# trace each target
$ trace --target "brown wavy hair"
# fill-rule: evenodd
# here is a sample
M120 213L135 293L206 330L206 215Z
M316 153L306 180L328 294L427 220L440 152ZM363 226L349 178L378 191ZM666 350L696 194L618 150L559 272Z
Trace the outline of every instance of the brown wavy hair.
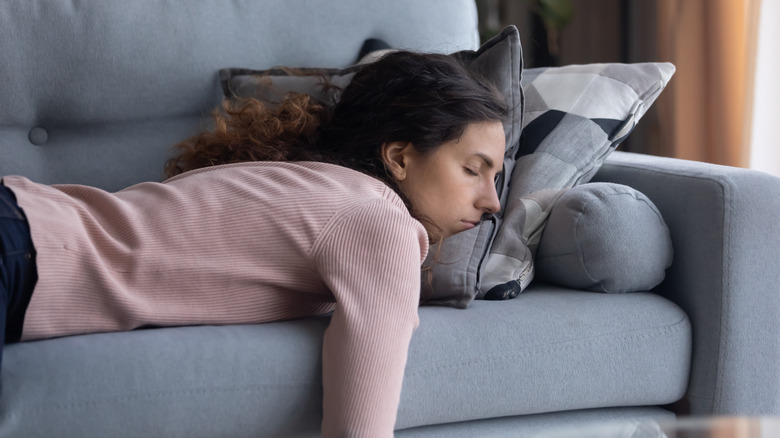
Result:
M211 130L205 131L176 145L178 154L166 162L165 173L169 177L199 168L224 164L252 161L321 161L313 149L319 127L329 118L330 110L323 104L316 101L309 95L298 93L291 93L276 107L269 106L257 99L249 98L226 100L219 109L214 111L213 116L215 127Z
M443 144L458 139L470 123L486 121L503 121L508 113L503 97L489 81L466 68L463 59L457 55L425 54L398 50L359 68L349 84L341 92L337 103L330 105L318 101L306 94L289 93L280 104L266 104L254 98L229 98L214 113L214 129L203 132L176 145L176 155L166 163L165 172L169 177L194 169L223 164L251 161L318 161L341 165L377 178L395 190L404 201L414 217L426 223L432 224L419 215L400 190L381 157L382 144L393 142L408 142L421 153L431 152Z
M431 151L444 143L458 138L468 124L475 122L506 119L507 111L503 98L490 82L465 68L463 61L457 56L397 51L359 69L334 106L323 103L306 94L291 93L279 104L267 104L253 98L228 99L213 113L214 127L174 146L175 154L166 164L165 171L168 177L202 167L249 161L322 161L346 166L384 180L390 178L383 166L380 153L382 144L395 141L410 142L421 152Z

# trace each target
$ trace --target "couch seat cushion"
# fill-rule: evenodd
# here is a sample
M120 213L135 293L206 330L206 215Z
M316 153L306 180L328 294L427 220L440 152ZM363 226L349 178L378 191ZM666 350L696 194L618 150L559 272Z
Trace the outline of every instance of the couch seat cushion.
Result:
M321 344L328 317L246 326L168 328L68 337L5 346L0 401L0 437L65 436L78 431L78 436L169 437L317 436L321 412ZM420 310L421 325L413 337L396 428L494 417L615 406L659 405L677 400L685 391L689 369L691 333L687 316L675 305L658 295L643 293L617 295L583 292L536 284L515 299L501 302L479 301L467 309L425 307Z
M520 297L506 301L476 301L466 310L446 308L424 308L421 312L421 325L413 337L396 428L494 417L602 407L656 405L671 403L681 398L687 387L691 353L691 331L689 319L679 307L658 295L650 293L615 295L578 291L534 282Z

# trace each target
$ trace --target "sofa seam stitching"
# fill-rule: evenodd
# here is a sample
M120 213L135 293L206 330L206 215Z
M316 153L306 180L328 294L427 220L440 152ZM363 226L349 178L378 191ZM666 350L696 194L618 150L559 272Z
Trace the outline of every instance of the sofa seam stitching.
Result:
M289 384L273 384L269 385L261 384L255 384L238 387L204 388L160 391L130 395L109 397L100 399L86 401L53 403L46 406L38 406L31 409L23 409L18 413L22 415L29 414L36 414L54 410L60 411L64 410L88 408L96 405L100 405L108 403L121 403L131 401L135 401L156 399L160 399L172 396L221 393L236 393L240 392L251 393L262 392L268 390L277 391L308 387L314 385L313 381L312 383Z
M547 354L561 351L581 349L585 345L601 344L611 342L617 339L629 340L636 339L644 339L677 332L690 325L689 320L687 316L674 323L666 326L656 328L651 331L637 334L635 329L634 334L624 335L606 335L595 338L587 338L583 339L558 342L552 345L543 346L543 348L537 349L530 347L526 347L523 352L509 355L493 356L462 360L456 363L447 363L428 367L418 366L419 370L407 370L406 376L429 374L441 370L457 368L464 366L470 366L481 364L534 356L540 353Z

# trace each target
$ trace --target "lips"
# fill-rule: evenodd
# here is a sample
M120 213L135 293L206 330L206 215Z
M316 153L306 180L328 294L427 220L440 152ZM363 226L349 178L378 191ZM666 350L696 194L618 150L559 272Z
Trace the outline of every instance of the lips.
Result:
M464 221L460 221L464 224L466 230L467 229L471 229L476 227L482 221L470 221L462 220Z

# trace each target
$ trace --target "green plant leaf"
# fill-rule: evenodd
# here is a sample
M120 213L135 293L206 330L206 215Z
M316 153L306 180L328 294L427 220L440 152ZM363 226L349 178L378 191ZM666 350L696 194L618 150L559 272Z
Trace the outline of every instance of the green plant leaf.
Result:
M574 3L572 0L536 0L537 6L536 11L540 16L548 28L551 27L557 30L561 29L569 23L573 17L575 12Z

